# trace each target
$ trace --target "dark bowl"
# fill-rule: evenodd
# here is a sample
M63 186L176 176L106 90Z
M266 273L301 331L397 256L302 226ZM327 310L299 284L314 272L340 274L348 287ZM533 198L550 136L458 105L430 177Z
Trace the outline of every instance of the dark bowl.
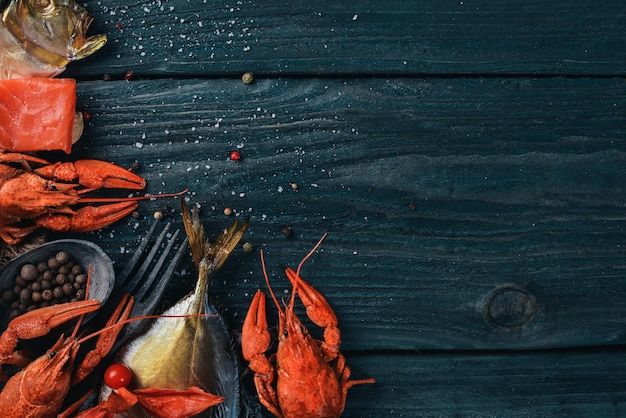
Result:
M72 239L63 239L46 243L15 258L0 268L0 291L13 287L15 278L20 272L22 265L29 263L36 264L55 255L60 251L67 251L72 259L87 271L90 265L92 270L91 275L89 293L89 299L99 300L103 306L113 290L115 279L115 275L112 262L108 255L97 245L89 241ZM0 330L6 329L9 321L10 308L5 303L0 301Z

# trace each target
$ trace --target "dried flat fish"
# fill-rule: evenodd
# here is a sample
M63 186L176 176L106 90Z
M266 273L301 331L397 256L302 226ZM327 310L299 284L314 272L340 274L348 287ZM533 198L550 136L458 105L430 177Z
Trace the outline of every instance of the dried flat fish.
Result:
M20 0L11 0L3 11L0 27L0 79L40 77L52 77L61 73L69 62L85 58L101 48L107 41L106 35L87 36L86 32L93 19L92 15L82 6L74 0L58 1Z
M240 395L239 370L236 352L228 329L219 311L211 301L208 290L211 276L220 268L237 245L246 230L248 221L238 228L236 220L231 227L220 235L213 244L208 241L196 210L191 214L181 198L184 225L188 236L194 262L198 269L198 280L195 290L166 311L163 315L179 315L212 314L212 316L195 316L179 319L165 318L157 319L150 327L147 332L130 343L121 355L119 361L130 367L135 376L136 384L141 387L169 388L182 390L194 385L198 386L208 392L225 397L225 402L212 408L201 416L212 417L237 417L239 412Z

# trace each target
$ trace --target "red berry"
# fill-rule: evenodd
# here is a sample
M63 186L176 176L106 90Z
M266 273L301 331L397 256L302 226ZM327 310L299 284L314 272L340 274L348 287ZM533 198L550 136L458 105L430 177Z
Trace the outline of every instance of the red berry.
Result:
M241 154L237 151L232 151L230 154L230 159L233 161L239 161L241 158Z
M132 376L131 370L126 366L118 363L114 363L108 367L105 371L104 376L104 383L113 389L117 389L122 387L126 387L131 382Z

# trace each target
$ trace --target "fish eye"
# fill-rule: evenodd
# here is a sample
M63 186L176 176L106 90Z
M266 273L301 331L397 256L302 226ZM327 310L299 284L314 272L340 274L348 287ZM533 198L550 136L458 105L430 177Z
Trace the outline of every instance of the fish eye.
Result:
M55 8L54 7L53 0L34 0L32 3L35 10L41 13L45 13L50 11Z
M51 359L55 357L57 353L55 352L57 351L51 351L48 353L48 357Z
M286 328L283 332L283 337L286 338L287 338L289 334L287 329Z

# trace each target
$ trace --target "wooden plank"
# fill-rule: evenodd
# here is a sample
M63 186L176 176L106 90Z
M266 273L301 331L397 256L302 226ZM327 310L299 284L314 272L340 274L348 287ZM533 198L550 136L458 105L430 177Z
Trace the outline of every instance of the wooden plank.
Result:
M358 0L347 3L324 0L313 2L276 0L272 1L206 2L140 1L132 4L119 0L105 2L87 1L86 5L96 18L92 31L109 35L109 44L95 56L72 66L68 76L100 76L105 73L118 77L130 70L141 76L208 76L223 75L238 76L247 71L265 75L288 74L308 75L367 74L377 75L400 74L490 74L623 75L626 52L623 28L626 24L626 10L622 1L608 1L600 4L579 0L546 3L539 0L521 0L497 2L483 0L467 1L412 0L404 1Z
M300 79L268 79L248 85L231 79L204 80L96 81L79 83L79 102L94 115L72 158L95 157L127 165L138 159L152 194L190 188L189 202L201 205L208 230L216 233L231 222L221 211L228 206L239 216L252 218L246 239L266 251L272 282L280 294L289 290L280 265L296 265L325 231L330 234L319 253L304 266L303 274L328 297L340 317L345 349L470 349L563 347L624 344L624 192L626 154L623 143L626 84L623 79ZM257 250L249 254L239 251L232 255L214 286L235 329L239 328L255 290L264 287ZM102 244L118 263L123 263L151 222L151 213L166 204L177 208L176 200L141 203L142 220L129 219L90 237ZM177 285L181 297L194 284L193 268L187 263ZM228 160L228 153L237 148L244 157L239 163ZM290 240L281 231L286 225L294 230ZM177 211L169 217L181 225Z
M593 351L588 353L555 351L557 352L529 353L522 352L477 354L472 353L440 354L436 353L412 354L399 354L381 353L377 355L348 356L348 363L353 369L355 378L374 376L378 382L374 385L356 386L350 390L344 416L349 417L522 417L557 416L618 417L626 414L625 365L623 353L616 351Z

